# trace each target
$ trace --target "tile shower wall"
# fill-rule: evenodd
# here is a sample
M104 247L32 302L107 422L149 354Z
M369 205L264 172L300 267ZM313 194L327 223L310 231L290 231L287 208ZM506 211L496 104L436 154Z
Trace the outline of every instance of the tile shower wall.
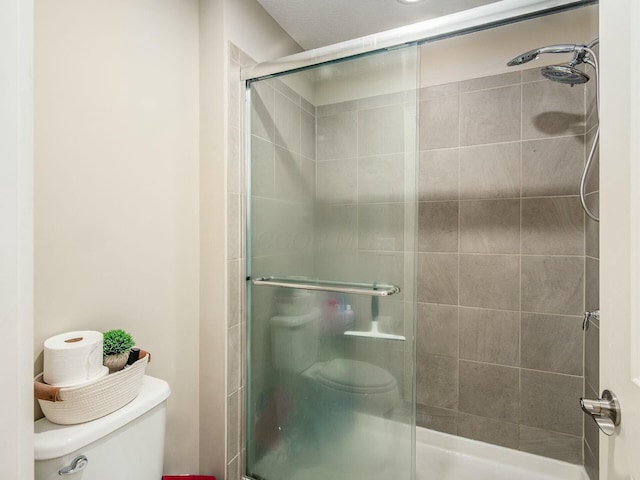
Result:
M407 336L412 336L413 321L403 321L413 315L411 306L414 270L411 266L414 258L415 208L411 203L413 191L406 188L406 173L415 171L415 91L371 96L349 101L317 106L317 176L315 218L315 235L317 242L316 272L319 278L358 283L372 282L402 285L404 290L400 295L380 300L381 330ZM394 375L407 400L412 397L412 383L405 373L411 371L412 354L403 342L373 342L369 339L347 337L340 355L378 365ZM348 296L355 312L356 330L369 331L372 317L371 297Z
M585 311L599 310L599 232L598 223L585 216L586 220L585 250ZM599 398L601 391L599 387L599 321L594 321L585 333L585 352L584 357L585 379L584 396L588 398ZM599 476L599 431L595 423L585 416L584 421L584 464L591 480L597 480ZM587 119L586 152L589 152L597 127L597 117L595 91L595 85L592 81L586 84L587 107L586 111ZM598 216L599 198L599 149L597 149L587 182L587 192L586 201L591 210ZM598 46L594 50L598 54Z
M537 68L421 89L420 103L418 320L417 331L417 416L419 425L454 434L575 463L583 462L583 416L577 404L584 387L582 314L585 308L585 284L588 296L597 268L593 239L585 244L585 222L578 195L581 170L585 160L585 87L572 88L542 79ZM593 327L587 337L587 343L598 331ZM598 230L587 225L587 234Z

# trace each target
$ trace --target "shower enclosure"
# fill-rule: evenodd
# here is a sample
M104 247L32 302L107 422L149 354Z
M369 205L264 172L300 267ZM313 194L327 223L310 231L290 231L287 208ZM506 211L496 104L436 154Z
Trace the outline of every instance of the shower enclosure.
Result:
M416 149L418 54L416 45L328 64L285 75L250 81L250 199L248 217L249 300L251 319L248 325L247 440L247 476L258 479L346 479L365 474L370 478L412 479L415 414L414 339L417 205L416 198Z
M586 44L598 35L591 26L595 6L533 19L520 30L507 16L487 30L478 23L477 31L437 41L421 41L413 31L400 42L395 32L358 45L351 57L334 52L311 60L296 57L254 68L247 83L247 304L245 456L245 477L259 480L383 478L428 480L428 471L445 480L462 466L431 458L437 447L421 448L420 472L415 472L416 431L421 442L439 432L566 462L563 471L582 479L584 463L592 479L597 477L598 436L591 421L584 423L577 398L598 396L598 321L583 332L582 313L598 310L598 226L582 209L581 201L598 216L597 98L595 81L570 86L546 80L538 67L517 70L506 65L513 56L544 44L566 44L566 61L571 61L572 44ZM595 2L565 2L568 8ZM366 51L367 43L385 47ZM554 0L552 12L562 10Z

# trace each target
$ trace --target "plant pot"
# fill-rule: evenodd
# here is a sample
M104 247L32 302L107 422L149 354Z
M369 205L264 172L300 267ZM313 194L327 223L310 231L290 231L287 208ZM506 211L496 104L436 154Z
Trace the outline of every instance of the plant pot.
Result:
M103 359L103 365L108 367L110 374L118 371L122 369L126 365L129 355L128 351L120 354L104 356Z

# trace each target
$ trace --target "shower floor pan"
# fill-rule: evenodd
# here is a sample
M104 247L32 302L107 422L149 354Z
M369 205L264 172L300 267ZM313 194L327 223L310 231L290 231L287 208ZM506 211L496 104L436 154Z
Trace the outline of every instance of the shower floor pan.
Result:
M418 427L416 431L416 480L514 480L589 480L584 467L544 457L430 430Z
M256 477L271 480L352 480L356 479L379 480L409 479L409 469L398 461L408 452L401 439L411 437L407 426L386 420L358 414L356 423L344 430L328 421L322 438L298 438L291 442L284 441L256 464ZM581 466L511 449L417 427L416 432L416 459L415 480L589 480L585 469ZM326 436L331 432L335 433L334 439Z

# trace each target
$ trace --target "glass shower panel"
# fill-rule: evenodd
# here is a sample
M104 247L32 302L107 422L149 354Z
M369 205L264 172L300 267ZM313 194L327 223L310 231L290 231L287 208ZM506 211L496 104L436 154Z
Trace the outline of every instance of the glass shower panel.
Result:
M250 82L250 150L248 197L248 311L247 334L246 475L265 480L385 479L410 480L413 475L415 397L414 362L416 239L416 147L418 55L415 45Z

